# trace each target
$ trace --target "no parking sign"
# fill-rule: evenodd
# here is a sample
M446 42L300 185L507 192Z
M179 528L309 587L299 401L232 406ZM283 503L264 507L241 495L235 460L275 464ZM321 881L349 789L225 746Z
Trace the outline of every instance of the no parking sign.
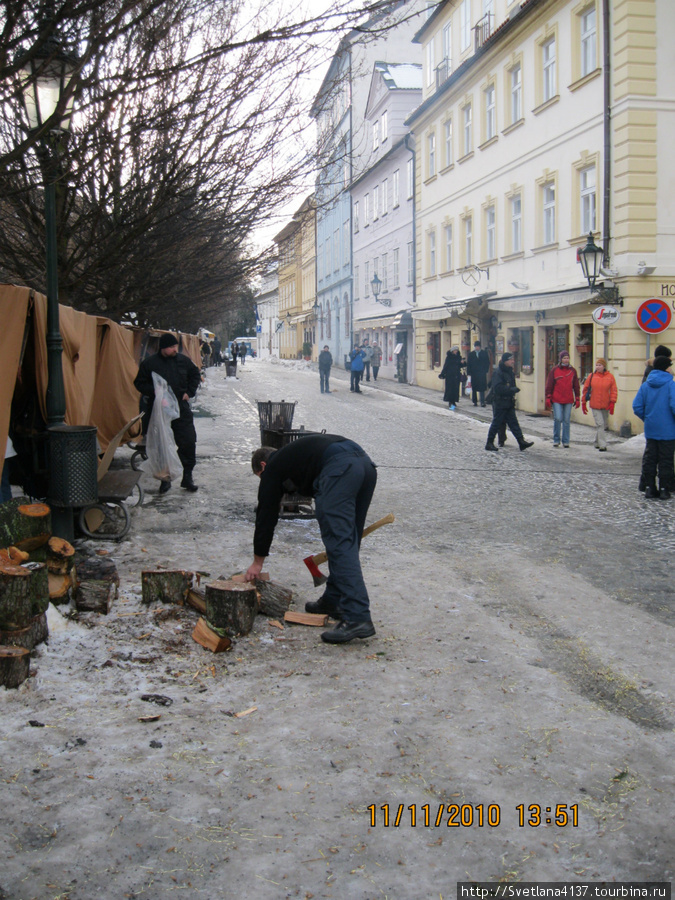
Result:
M652 298L643 302L638 308L636 314L636 320L639 328L649 335L659 334L667 329L671 323L672 317L672 312L667 303L660 299L656 298Z

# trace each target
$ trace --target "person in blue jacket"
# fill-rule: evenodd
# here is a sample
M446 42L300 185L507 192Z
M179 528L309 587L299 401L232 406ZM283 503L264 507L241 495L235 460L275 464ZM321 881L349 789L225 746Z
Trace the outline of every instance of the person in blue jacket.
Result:
M362 349L357 346L350 352L350 362L351 380L350 391L360 393L361 391L359 386L363 375L365 364L365 360Z
M633 402L633 411L644 423L644 430L646 445L642 463L642 476L645 486L645 497L650 498L670 499L674 476L673 462L675 447L675 382L671 373L672 361L670 357L658 356L654 359L652 371L640 388ZM657 491L656 480L658 471L659 488Z

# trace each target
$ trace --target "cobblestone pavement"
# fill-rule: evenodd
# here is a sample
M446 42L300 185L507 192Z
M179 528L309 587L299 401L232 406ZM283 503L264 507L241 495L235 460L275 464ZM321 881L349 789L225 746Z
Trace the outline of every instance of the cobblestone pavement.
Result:
M0 843L0 897L9 900L118 900L123 897L283 900L450 900L457 881L670 881L675 874L672 799L675 786L675 667L673 657L673 503L646 501L637 490L640 443L615 439L605 455L594 450L592 429L574 425L570 450L552 449L549 420L520 418L535 447L521 454L512 437L497 455L484 452L487 425L479 413L449 412L433 392L384 382L351 395L344 371L334 371L331 394L320 395L317 373L302 365L249 361L236 381L211 368L197 402L199 493L190 496L176 486L162 498L146 476L147 497L123 543L108 546L121 574L121 595L111 614L57 627L35 660L36 674L16 691L0 693L3 728L0 762L6 824ZM251 561L257 480L250 471L250 454L260 442L257 400L297 401L293 426L344 434L361 443L380 467L369 522L392 511L397 520L364 540L361 553L377 635L339 648L322 644L318 628L278 627L260 616L231 652L213 656L190 640L195 613L179 607L149 609L140 603L140 571L160 565L219 575L244 569ZM293 589L297 609L318 596L301 560L322 548L317 523L311 519L280 521L267 565L272 579ZM157 721L140 721L150 711L141 694L167 696Z

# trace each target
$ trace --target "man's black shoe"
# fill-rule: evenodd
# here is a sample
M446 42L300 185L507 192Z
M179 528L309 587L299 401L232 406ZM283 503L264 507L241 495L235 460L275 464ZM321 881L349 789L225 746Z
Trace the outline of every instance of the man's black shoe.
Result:
M185 489L190 492L195 492L198 490L198 486L194 483L191 477L189 478L184 478L181 482L181 487Z
M487 442L485 446L485 450L490 451L498 452L498 448L494 446L494 442L490 441L491 442Z
M318 614L325 614L329 615L333 618L337 618L337 608L323 596L315 601L308 601L305 605L305 610L307 613Z
M167 479L160 482L159 493L164 494L170 490L171 486L171 479Z
M499 439L498 442L498 446L499 448L503 448L505 444L506 439L502 440L503 439Z
M671 499L671 493L669 489L665 488L661 488L659 494L660 499L662 500L666 500Z
M321 637L324 642L331 643L345 643L357 638L365 639L376 634L372 621L354 622L341 621L336 625L334 629L322 633Z
M519 448L522 452L523 451L533 446L535 442L529 442L524 440L520 442L519 443Z
M650 486L646 486L644 493L646 498L653 499L659 499L659 492L656 487Z

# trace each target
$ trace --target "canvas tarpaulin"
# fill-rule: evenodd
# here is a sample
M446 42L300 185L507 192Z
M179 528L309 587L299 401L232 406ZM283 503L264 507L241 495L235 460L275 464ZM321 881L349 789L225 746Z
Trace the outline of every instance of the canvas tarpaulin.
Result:
M3 324L0 334L0 434L0 471L4 463L9 425L11 402L14 391L20 359L28 305L31 291L27 288L17 287L9 285L0 285L0 320Z

